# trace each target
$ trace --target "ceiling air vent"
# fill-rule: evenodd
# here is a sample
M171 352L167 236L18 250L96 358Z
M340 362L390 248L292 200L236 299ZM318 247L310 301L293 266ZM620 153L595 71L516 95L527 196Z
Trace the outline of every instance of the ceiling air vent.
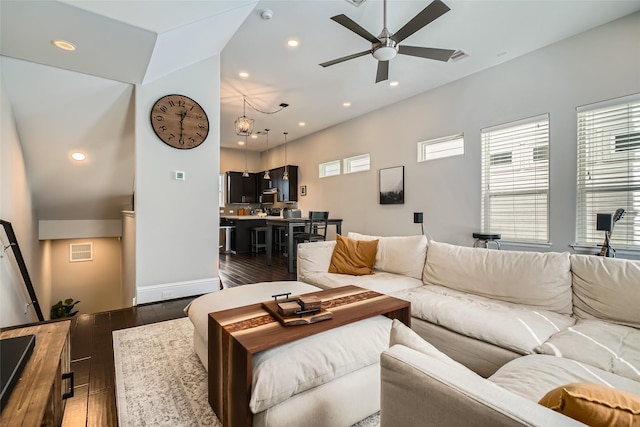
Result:
M87 243L80 243L70 244L70 262L76 262L93 261L93 245L92 241Z
M351 4L355 5L357 7L364 3L367 0L344 0Z
M458 50L454 52L454 54L450 57L449 61L452 62L456 62L468 57L469 55L464 52L460 50Z

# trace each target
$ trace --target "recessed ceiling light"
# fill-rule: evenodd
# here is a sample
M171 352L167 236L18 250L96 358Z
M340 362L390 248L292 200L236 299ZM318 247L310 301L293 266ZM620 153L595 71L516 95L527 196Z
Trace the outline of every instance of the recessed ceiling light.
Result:
M252 134L251 137L253 139L257 139L258 137L258 135L256 134Z
M238 140L238 145L245 145L245 141L240 140L239 142Z
M238 75L239 75L239 77L243 78L247 78L249 77L249 73L245 71L240 71Z
M63 40L53 40L52 43L55 46L63 50L70 51L74 51L77 49L75 45L67 41Z
M86 155L80 152L73 152L71 155L72 159L76 160L77 161L82 161L86 159Z
M299 41L295 39L290 39L287 41L287 45L290 47L294 48L299 46Z
M351 105L351 103L349 102L345 102L341 105L343 105L343 107L350 107Z
M388 84L392 87L397 87L399 84L399 82L397 81L392 81Z
M302 127L307 125L306 124L305 122L304 122L299 122L298 125Z

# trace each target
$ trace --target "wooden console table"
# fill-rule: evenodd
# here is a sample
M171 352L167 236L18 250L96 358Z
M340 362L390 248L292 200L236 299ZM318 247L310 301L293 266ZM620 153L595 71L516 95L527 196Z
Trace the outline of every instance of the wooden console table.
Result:
M265 310L260 303L242 307L210 313L208 321L208 390L209 403L225 427L252 426L252 414L249 408L252 384L253 354L274 347L344 325L378 315L385 315L393 319L397 318L410 327L410 302L354 286L346 286L338 288L304 294L317 296L321 299L323 308L334 313L331 319L308 325L284 327Z
M5 407L0 415L0 426L61 426L64 409L63 395L67 388L62 379L62 374L70 372L70 320L35 325L19 328L6 330L0 333L0 339L16 337L26 335L35 335L35 347L18 380L12 391Z

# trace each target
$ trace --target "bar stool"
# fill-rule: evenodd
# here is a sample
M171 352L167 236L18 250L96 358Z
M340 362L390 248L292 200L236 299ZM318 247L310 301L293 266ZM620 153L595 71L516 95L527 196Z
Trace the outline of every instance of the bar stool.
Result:
M224 235L224 244L220 246L220 252L226 254L233 253L231 246L232 236L231 238L232 230L236 228L235 226L226 225L222 225L219 227L221 231L224 230L224 234L220 232L220 240L223 240ZM222 246L224 248L222 251Z
M497 250L500 250L500 244L499 240L501 239L501 234L483 233L473 233L472 235L476 240L474 243L473 247L479 247L479 244L483 244L483 248L488 248L491 242L495 243Z
M259 249L262 248L266 250L266 236L267 226L260 226L258 227L253 227L251 230L251 244L252 252L258 253ZM260 239L261 234L262 236L262 243Z
M287 242L287 238L286 227L282 226L273 227L274 238L274 242L275 250L279 252L286 252Z

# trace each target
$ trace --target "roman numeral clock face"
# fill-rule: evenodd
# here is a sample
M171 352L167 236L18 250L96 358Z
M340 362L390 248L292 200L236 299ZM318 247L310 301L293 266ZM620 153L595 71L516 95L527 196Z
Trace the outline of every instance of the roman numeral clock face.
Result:
M167 95L157 100L151 111L151 124L157 136L165 143L172 147L180 149L189 149L194 148L203 143L207 136L209 131L209 123L207 115L201 106L195 100L183 95L171 94L173 95Z

